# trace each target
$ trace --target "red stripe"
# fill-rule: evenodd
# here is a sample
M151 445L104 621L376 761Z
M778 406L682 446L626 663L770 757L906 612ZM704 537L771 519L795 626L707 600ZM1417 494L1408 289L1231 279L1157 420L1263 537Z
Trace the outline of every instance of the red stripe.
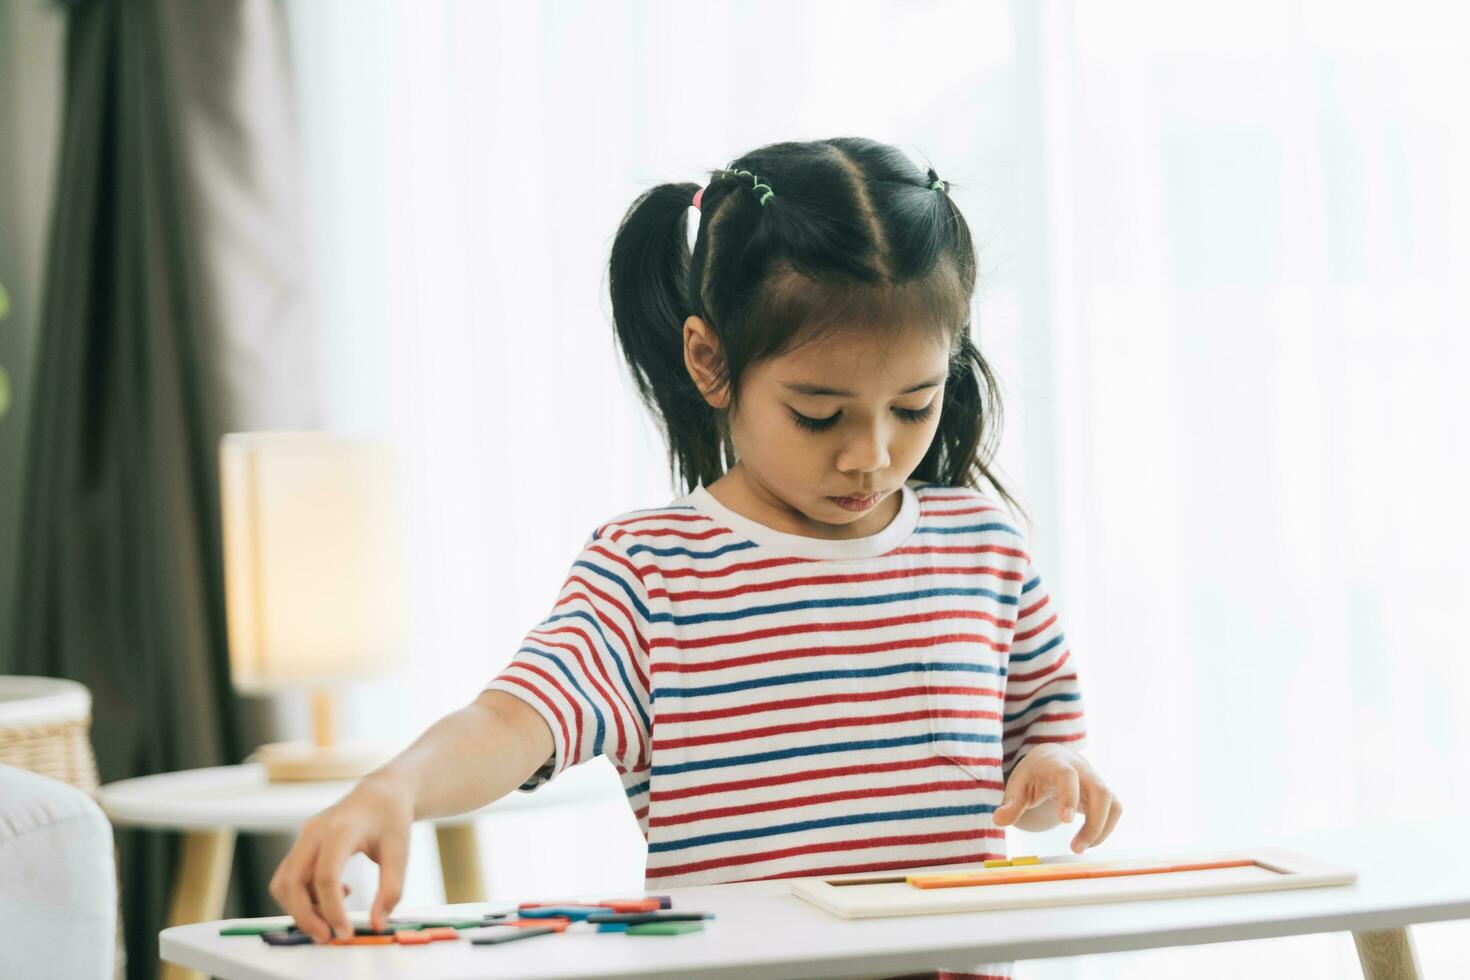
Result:
M573 598L583 598L600 621L615 633L627 651L639 683L646 692L649 687L648 678L637 655L633 655L633 648L626 635L613 621L605 616L600 608L589 596L579 593L571 593L558 601L552 609L558 608ZM638 642L645 660L650 649L637 626L637 621L627 607L613 595L598 588L585 579L577 575L571 575L563 588L576 584L584 586L590 593L624 615Z
M690 540L704 540L719 535L733 533L730 529L716 526L699 532L684 531L676 528L662 528L635 530L619 530L610 536L615 542L626 536L639 537L653 537L672 536Z
M603 525L598 529L597 537L602 537L608 528L619 528L638 523L649 521L712 522L712 518L701 513L673 512L661 512L613 521Z
M692 638L654 637L650 647L675 646L685 649L724 645L771 637L816 632L837 632L883 628L891 626L909 625L949 618L960 619L976 619L990 622L1002 628L1012 628L1014 623L979 610L967 609L950 609L923 613L867 620L819 623L802 623L731 634Z
M693 811L650 819L649 826L671 826L701 821L858 799L916 795L926 793L954 791L973 791L980 787L1003 791L1005 785L999 780L980 780L968 779L882 787L866 787L852 790L788 798L757 803Z
M545 646L568 650L576 660L581 671L588 679L603 702L611 708L617 735L617 755L619 759L626 758L627 738L623 723L623 712L632 720L632 709L620 692L613 693L614 686L609 676L602 658L596 655L596 644L586 633L574 626L565 626L551 630L532 630L526 639L538 642ZM582 651L573 644L538 638L554 636L560 634L571 634L581 639L587 646L587 652L601 674L606 687L589 670Z
M650 794L650 802L664 802L725 792L731 792L860 774L868 774L910 771L919 769L950 766L955 762L982 767L1001 765L1001 759L996 757L950 757L926 756L921 758L818 769L685 787L676 790L654 789Z
M563 753L564 761L571 753L571 743L567 728L565 719L561 712L549 698L536 686L523 679L504 671L497 679L526 689L544 704L557 720L562 733L563 745L567 751ZM515 667L525 665L517 663L509 666Z
M1070 649L1065 649L1059 658L1046 667L1024 674L1010 673L1007 682L1008 687L1019 682L1029 681L1054 673L1063 666L1070 657ZM1036 688L1031 693L1015 696L1020 699L1028 698L1041 688ZM1074 673L1070 679L1076 679Z
M582 713L580 703L568 694L550 673L539 666L528 661L517 661L510 666L518 666L541 677L569 703L573 710L573 728L575 739L566 743L567 749L565 754L568 759L580 760L582 740Z
M1018 729L1010 729L1004 736L1005 740L1009 741L1028 732L1036 724L1079 720L1084 716L1080 710L1070 712L1057 712L1053 713L1043 712L1035 716Z
M739 705L719 709L659 714L659 722L670 723L710 720L791 708L799 708L823 704L856 703L930 694L971 694L983 696L999 696L999 692L992 689L957 686L919 685L878 691L845 692Z
M921 508L919 516L939 516L962 515L989 512L1000 512L1000 508L989 506L979 506L957 509L941 509Z
M1025 559L1026 554L1023 550L996 544L987 544L976 546L950 545L929 545L898 548L886 553L888 555L917 554L973 554L992 553Z
M640 569L632 564L631 560L624 556L616 553L599 544L590 546L587 550L603 556L631 571L641 587L647 589Z
M1007 707L1011 707L1013 703L1022 703L1030 701L1038 694L1054 683L1073 681L1074 683L1078 679L1075 672L1070 674L1060 675L1035 688L1029 692L1010 694L1006 695ZM1025 708L1020 709L1023 713Z
M720 577L741 571L748 571L794 564L808 563L817 560L801 557L781 557L745 562L738 562L717 569L704 569L692 566L680 568L662 569L653 564L638 567L641 573L658 572L664 579L685 577L708 578Z
M1085 730L1069 734L1049 736L1043 735L1025 737L1017 748L1004 756L1003 766L1008 765L1022 749L1029 745L1049 743L1057 744L1078 741L1085 737ZM1050 716L1044 715L1035 719L1028 725L1044 721L1061 720L1074 720L1081 717L1080 712L1071 714Z
M650 595L667 594L668 598L675 601L704 599L709 600L741 596L754 593L775 591L806 586L872 582L937 575L975 575L988 574L1006 580L1020 581L1022 577L1019 572L1010 572L986 566L928 566L924 567L896 569L872 573L838 574L792 578L748 584L724 590L704 591L695 590L667 593L663 590L651 590Z
M661 867L648 867L645 874L647 878L664 877L819 853L859 850L880 847L938 843L994 837L1004 838L1004 828L983 828L951 832L914 835L903 835L842 841L824 841L764 852L755 852ZM782 874L770 877L786 877Z
M984 635L959 633L925 637L919 637L866 645L802 647L703 662L688 663L676 661L661 661L652 666L652 673L696 673L744 666L781 660L821 656L838 656L857 655L931 646L954 642L971 642L985 645L1000 653L1008 653L1007 647L996 643Z
M1025 640L1030 638L1043 632L1057 621L1057 617L1054 613L1049 618L1039 625L1031 629L1013 634L1013 642Z
M713 744L719 744L777 735L845 727L898 723L934 717L1000 719L1000 712L991 711L925 708L921 710L870 716L852 716L836 718L820 718L815 720L682 738L654 739L654 749L671 749Z
M1040 600L1030 607L1020 610L1017 617L1017 623L1024 621L1049 602L1049 595L1043 595Z
M652 563L635 567L635 571L641 577L655 572L666 579L690 577L703 579L723 577L737 572L758 570L795 564L810 563L819 559L788 556L744 562L736 562L724 567L709 569L696 567L662 568ZM891 550L885 555L933 555L937 554L960 555L994 554L1026 559L1025 550L994 544L976 546L940 545L908 546Z

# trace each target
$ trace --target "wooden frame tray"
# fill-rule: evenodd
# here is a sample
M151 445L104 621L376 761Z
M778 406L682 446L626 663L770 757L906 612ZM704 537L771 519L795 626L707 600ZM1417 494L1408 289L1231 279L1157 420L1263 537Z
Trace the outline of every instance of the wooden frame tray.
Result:
M1044 857L1027 869L1038 874L1096 871L1102 876L1056 880L1016 880L1018 868L984 869L970 865L796 879L790 886L796 896L845 919L1175 898L1352 884L1358 878L1355 870L1283 848L1261 847L1235 850L1110 857L1059 855ZM951 875L966 871L997 876L999 883L920 888L906 882L909 875ZM1158 868L1248 860L1249 865L1199 870L1150 870Z

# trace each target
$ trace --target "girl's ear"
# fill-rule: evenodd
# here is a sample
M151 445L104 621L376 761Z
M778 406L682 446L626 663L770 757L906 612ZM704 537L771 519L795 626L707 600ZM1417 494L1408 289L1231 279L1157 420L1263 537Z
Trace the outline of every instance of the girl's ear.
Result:
M691 315L685 320L683 337L685 363L691 377L708 404L717 409L726 409L729 403L728 387L723 380L723 363L718 338L700 317Z

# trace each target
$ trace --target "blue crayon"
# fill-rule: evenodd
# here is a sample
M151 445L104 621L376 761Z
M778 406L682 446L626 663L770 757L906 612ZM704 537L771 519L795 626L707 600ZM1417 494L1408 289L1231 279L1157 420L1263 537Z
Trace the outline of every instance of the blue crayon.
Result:
M548 906L524 909L519 912L521 918L540 918L563 917L576 921L585 920L589 915L608 912L607 908L599 906Z

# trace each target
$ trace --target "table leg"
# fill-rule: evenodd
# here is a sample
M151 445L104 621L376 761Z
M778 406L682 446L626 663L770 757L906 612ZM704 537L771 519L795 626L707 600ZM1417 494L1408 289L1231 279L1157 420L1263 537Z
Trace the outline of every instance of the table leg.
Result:
M473 822L458 824L443 824L435 827L446 903L486 902L486 891L482 875L476 829Z
M184 832L182 862L175 880L167 924L172 926L219 919L223 912L237 832L232 828ZM204 974L170 963L163 963L161 973L162 980L204 980Z
M1419 980L1421 975L1409 930L1406 928L1358 931L1353 933L1365 980Z

